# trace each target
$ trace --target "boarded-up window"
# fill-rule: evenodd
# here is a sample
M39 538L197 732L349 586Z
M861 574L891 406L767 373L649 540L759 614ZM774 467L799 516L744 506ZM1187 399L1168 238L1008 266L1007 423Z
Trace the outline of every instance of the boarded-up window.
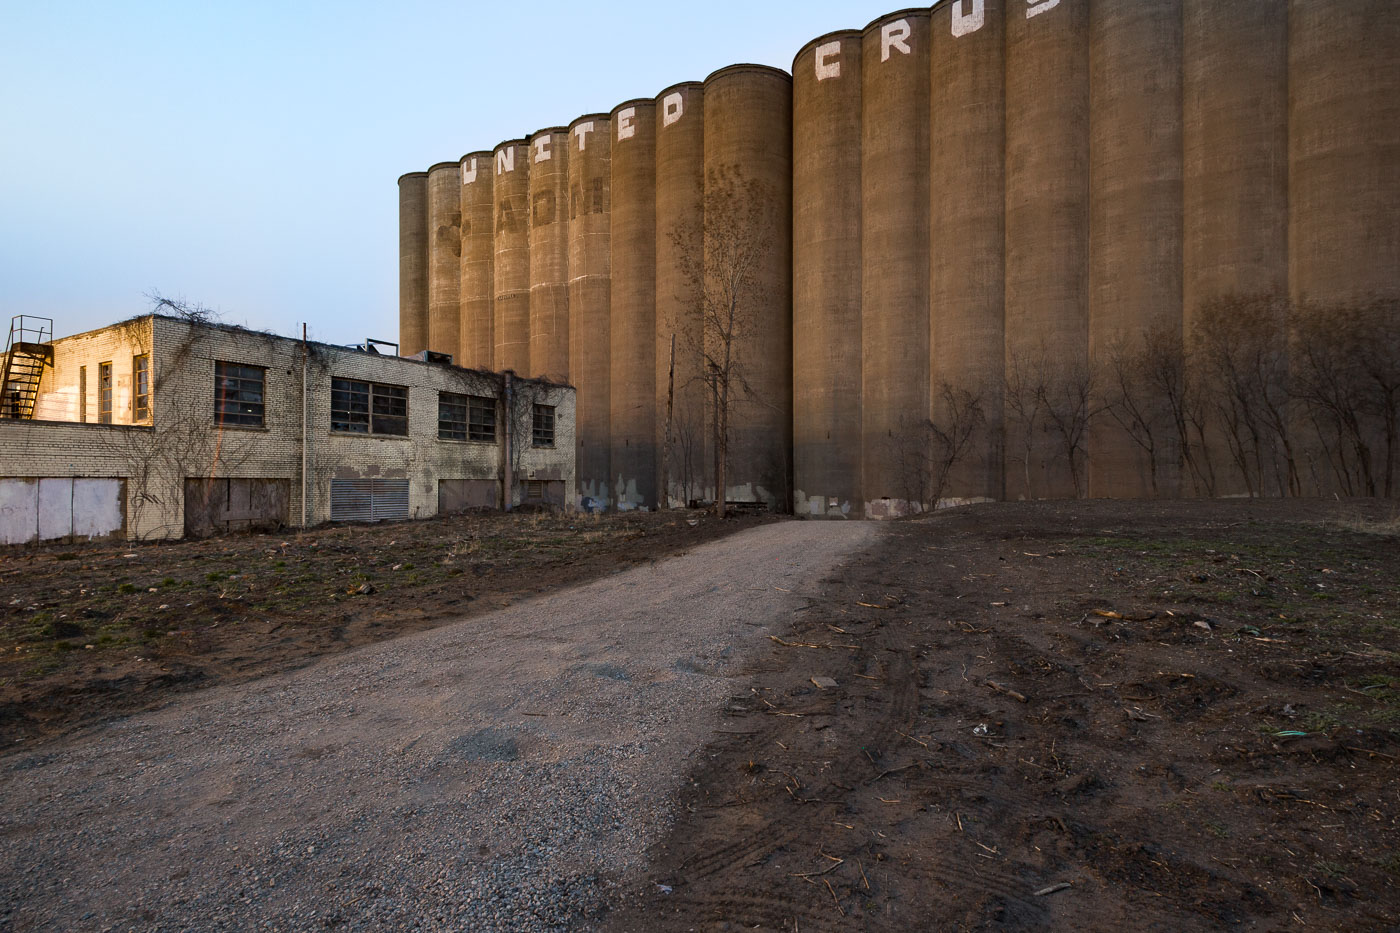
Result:
M524 483L523 490L524 501L528 503L542 503L560 506L564 506L564 484L562 480L528 480Z
M456 480L440 480L438 492L438 514L448 514L473 509L492 509L497 507L497 501L499 484L493 479L458 479Z
M184 530L187 537L200 538L226 532L257 530L275 530L287 522L290 481L286 479L204 478L186 478L185 483L185 515Z
M359 521L402 520L410 518L409 501L409 481L405 479L333 479L331 485L331 521Z

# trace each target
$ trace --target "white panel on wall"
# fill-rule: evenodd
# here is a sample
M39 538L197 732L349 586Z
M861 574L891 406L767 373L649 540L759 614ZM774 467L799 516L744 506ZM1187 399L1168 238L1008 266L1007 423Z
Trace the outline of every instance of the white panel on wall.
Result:
M85 537L101 537L117 533L123 529L123 493L124 479L89 479L79 478L73 480L73 535Z
M37 532L38 498L38 485L34 479L22 479L6 478L0 480L0 544L17 544L33 540Z
M71 534L73 523L73 480L69 478L43 478L38 480L38 536L40 540L49 540L66 537Z

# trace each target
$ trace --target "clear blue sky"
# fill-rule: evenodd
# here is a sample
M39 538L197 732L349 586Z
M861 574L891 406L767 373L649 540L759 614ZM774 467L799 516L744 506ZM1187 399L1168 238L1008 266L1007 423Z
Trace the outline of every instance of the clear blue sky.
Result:
M397 176L587 114L745 60L788 68L799 47L825 31L858 27L900 6L898 2L806 2L789 6L745 2L557 3L171 2L4 2L0 4L0 316L27 313L54 318L59 335L91 329L147 310L150 289L204 303L232 322L292 335L305 320L314 338L338 344L397 335Z

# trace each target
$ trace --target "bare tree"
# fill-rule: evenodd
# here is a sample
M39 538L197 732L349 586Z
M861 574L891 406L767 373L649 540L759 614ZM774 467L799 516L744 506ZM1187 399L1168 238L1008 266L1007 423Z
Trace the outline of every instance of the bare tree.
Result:
M1109 347L1102 364L1101 408L1142 452L1147 463L1151 493L1154 498L1160 495L1159 478L1160 466L1169 453L1169 442L1173 433L1170 393L1179 393L1180 360L1158 359L1157 354L1162 348L1154 344L1151 333L1141 343L1119 340Z
M1088 365L1069 362L1048 368L1048 377L1039 381L1040 393L1038 401L1045 430L1054 437L1067 462L1076 498L1086 495L1084 478L1087 453L1086 444L1089 424L1097 412L1095 375Z
M987 424L981 397L945 381L940 383L934 406L934 417L906 425L894 435L892 453L903 487L904 498L912 510L935 509L943 498L955 468L964 458L977 435Z
M701 353L703 376L711 395L716 511L721 518L726 512L726 490L731 418L737 399L764 404L745 378L743 347L753 336L759 310L767 297L759 275L772 249L773 235L777 227L777 199L770 187L730 166L707 171L702 194L703 220L697 223L679 223L668 233L677 250L681 276L699 301L703 328Z
M1023 476L1023 496L1028 499L1032 498L1032 464L1037 438L1042 431L1041 398L1045 395L1047 378L1044 351L1038 353L1016 352L1009 357L1005 367L1003 396L1006 415L1006 429L1009 436L1014 433L1016 456L1008 455L1008 459L1021 461Z
M1263 494L1270 479L1280 495L1299 495L1301 490L1289 408L1288 363L1286 332L1288 318L1287 301L1269 296L1234 296L1205 304L1192 334L1192 358L1200 363L1216 416L1223 430L1233 459L1250 496Z

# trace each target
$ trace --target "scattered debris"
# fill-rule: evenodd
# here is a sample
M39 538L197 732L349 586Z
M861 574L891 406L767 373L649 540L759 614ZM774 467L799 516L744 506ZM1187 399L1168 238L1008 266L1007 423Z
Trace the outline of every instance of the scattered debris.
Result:
M824 689L837 688L838 684L835 679L828 677L815 677L809 678L813 684L819 688Z

